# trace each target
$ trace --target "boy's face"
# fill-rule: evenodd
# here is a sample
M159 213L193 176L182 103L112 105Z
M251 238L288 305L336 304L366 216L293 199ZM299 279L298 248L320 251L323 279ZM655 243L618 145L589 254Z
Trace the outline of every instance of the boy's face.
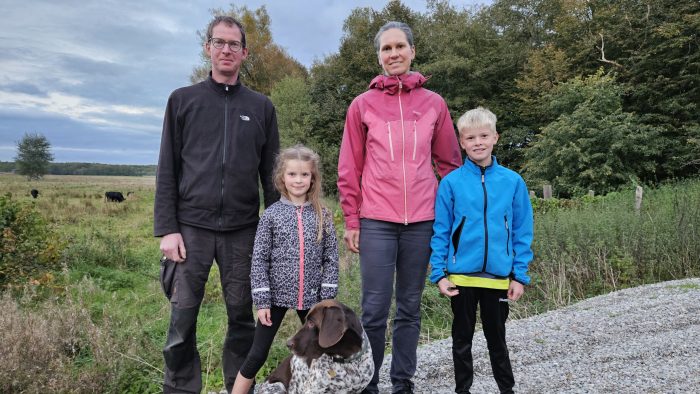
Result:
M487 126L483 126L481 127L460 129L460 137L459 139L461 147L465 150L468 158L480 166L485 167L490 165L492 160L491 156L494 146L497 142L499 137L498 133L492 130Z

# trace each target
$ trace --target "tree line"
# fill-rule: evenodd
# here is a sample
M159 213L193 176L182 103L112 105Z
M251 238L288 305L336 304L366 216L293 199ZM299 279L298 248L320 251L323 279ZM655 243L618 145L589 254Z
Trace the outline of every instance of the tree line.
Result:
M264 6L255 10L233 6L228 10L213 10L214 14L229 14L242 21L247 31L251 55L240 75L247 86L270 95L277 109L282 146L304 143L318 151L323 159L325 191L335 193L337 159L346 110L352 99L366 89L371 79L380 72L372 42L377 29L387 21L396 20L411 24L415 34L416 56L412 69L431 76L426 86L445 97L454 121L467 110L482 104L498 115L501 138L495 152L500 162L522 173L531 189L539 190L544 183L552 184L559 197L585 194L589 189L600 195L633 184L656 184L666 180L697 176L700 164L700 2L693 0L495 0L492 5L460 10L447 1L429 0L426 13L416 13L398 0L390 1L381 11L368 7L354 9L345 21L338 51L316 62L308 71L270 39L271 21ZM205 63L193 69L192 82L201 80L209 66Z
M156 169L156 165L123 165L91 163L67 162L65 163L48 163L47 170L40 175L48 174L53 175L91 175L114 176L155 176ZM4 162L0 161L0 172L17 172L24 175L18 168L15 162Z

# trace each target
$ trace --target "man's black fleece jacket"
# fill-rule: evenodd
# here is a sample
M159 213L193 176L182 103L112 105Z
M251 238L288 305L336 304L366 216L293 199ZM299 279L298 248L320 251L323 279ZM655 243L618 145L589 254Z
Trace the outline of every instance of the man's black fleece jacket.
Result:
M154 236L160 236L180 232L178 223L219 231L228 231L256 225L259 219L260 200L258 178L262 185L266 208L280 198L273 185L272 175L275 156L279 150L279 137L275 110L270 100L265 96L249 89L238 82L234 85L226 85L215 82L210 75L208 79L197 84L175 90L169 97L165 113L157 172L154 211Z

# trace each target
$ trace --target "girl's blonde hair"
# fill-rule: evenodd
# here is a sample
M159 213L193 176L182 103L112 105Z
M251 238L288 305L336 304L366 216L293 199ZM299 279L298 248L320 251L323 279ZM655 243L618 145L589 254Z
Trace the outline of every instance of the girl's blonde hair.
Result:
M283 196L289 199L289 195L284 183L284 175L286 164L289 160L296 160L311 163L311 182L310 187L306 194L307 201L309 201L315 212L317 217L318 233L317 242L321 241L323 234L324 214L323 216L321 167L319 155L307 147L300 144L281 150L277 157L275 163L273 179L275 187Z

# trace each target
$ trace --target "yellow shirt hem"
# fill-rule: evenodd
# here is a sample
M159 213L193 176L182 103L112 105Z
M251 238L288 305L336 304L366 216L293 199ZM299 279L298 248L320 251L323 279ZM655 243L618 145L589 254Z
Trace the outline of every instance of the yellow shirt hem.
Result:
M448 275L448 280L457 286L468 287L473 287L503 290L508 290L510 282L509 278L498 279L492 278L477 277L465 275Z

